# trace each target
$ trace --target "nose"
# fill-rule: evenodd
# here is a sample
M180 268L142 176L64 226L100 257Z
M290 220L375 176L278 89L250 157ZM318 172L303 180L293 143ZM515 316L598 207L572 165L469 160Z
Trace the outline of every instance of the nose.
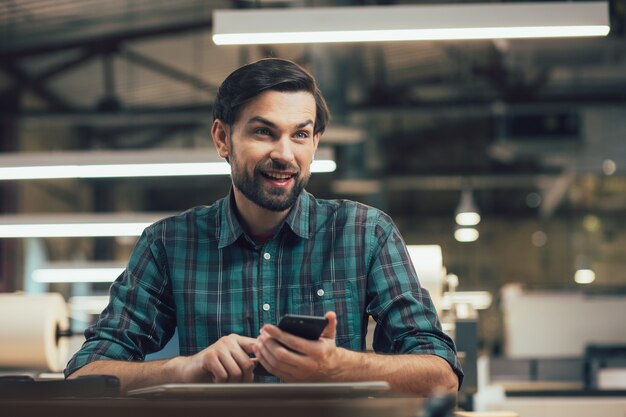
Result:
M270 158L276 162L280 162L284 164L291 164L294 160L294 156L291 139L287 136L284 136L277 140L273 144L273 148L270 154Z

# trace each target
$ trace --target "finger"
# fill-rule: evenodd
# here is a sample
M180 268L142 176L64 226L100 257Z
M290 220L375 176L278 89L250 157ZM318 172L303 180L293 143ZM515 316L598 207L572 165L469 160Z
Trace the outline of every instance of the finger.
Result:
M218 357L217 360L213 360L209 363L207 363L206 368L209 374L212 375L212 382L216 383L219 382L223 382L227 380L228 374L226 370L223 366Z
M247 337L243 336L238 336L237 341L240 347L248 354L254 353L253 352L253 345L257 342L256 338Z
M271 325L267 325L262 328L263 333L259 336L259 340L263 343L268 340L274 339L286 347L298 353L307 353L311 348L310 344L312 341L291 334L283 331L278 327Z
M232 352L232 356L238 367L240 369L244 376L246 376L246 373L251 373L253 369L254 365L254 361L245 350L240 349Z
M335 340L336 335L337 321L337 317L335 311L328 311L325 315L328 321L328 323L322 332L321 337Z
M260 356L259 360L269 372L282 378L292 376L296 372L303 357L301 354L289 350L280 343L273 339L269 338L263 345L263 347L260 351Z
M222 381L227 382L238 382L242 379L243 371L240 367L235 359L230 352L226 351L219 355L219 362L221 363L227 374L225 379Z

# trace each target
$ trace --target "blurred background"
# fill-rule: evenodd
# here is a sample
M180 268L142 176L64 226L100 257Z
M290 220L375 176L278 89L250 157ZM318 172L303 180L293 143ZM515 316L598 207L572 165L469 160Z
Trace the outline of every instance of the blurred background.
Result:
M313 0L309 1L91 0L4 0L0 2L0 150L1 166L30 166L33 158L59 165L76 155L112 164L148 152L156 159L218 161L209 133L214 96L221 81L238 66L265 57L287 58L301 64L317 77L334 117L321 142L322 152L337 165L335 171L315 173L307 189L319 198L348 198L381 208L392 216L408 245L439 245L444 270L441 286L448 300L471 308L442 308L442 319L474 319L476 351L494 358L516 357L525 361L517 375L530 380L540 354L508 346L517 330L507 328L506 301L526 294L548 298L520 314L519 319L561 324L586 311L581 305L598 301L589 311L607 313L592 325L609 329L610 335L598 335L596 342L626 343L626 328L619 322L626 286L626 5L620 0L609 2L611 32L607 37L585 38L219 46L212 41L213 9L442 4L438 2ZM59 223L63 221L152 221L197 205L210 205L230 190L228 175L47 179L0 179L0 225ZM76 279L37 278L37 270L123 268L137 236L69 237L34 236L0 237L0 292L59 292L76 307L72 327L80 332L102 305L79 306L84 296L104 296L118 272L110 272L97 283L89 272ZM469 233L454 218L460 211L478 212L480 219ZM580 359L584 352L557 351L546 356ZM556 306L554 311L539 311L538 306ZM574 305L558 309L564 299Z

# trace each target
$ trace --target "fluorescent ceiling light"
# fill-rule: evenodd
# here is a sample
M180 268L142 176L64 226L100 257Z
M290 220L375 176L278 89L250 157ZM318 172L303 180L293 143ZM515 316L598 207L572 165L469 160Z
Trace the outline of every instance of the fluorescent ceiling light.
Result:
M168 213L142 214L129 215L123 214L118 215L112 214L92 214L88 215L80 213L81 214L59 216L51 215L41 216L19 215L12 215L0 216L0 238L36 238L59 237L106 237L129 236L139 236L147 226L171 214Z
M34 270L32 274L32 278L35 282L46 283L66 283L89 282L93 283L100 282L113 282L123 271L125 267L106 263L94 263L92 264L84 263L75 265L71 264L46 265L45 267Z
M218 10L213 13L214 34L213 41L219 45L253 44L307 43L388 41L534 38L541 37L605 36L609 33L608 2L563 2L549 3L483 3L469 4L344 7Z
M208 175L230 175L230 166L209 149L161 149L159 150L132 151L49 152L45 153L20 153L0 154L0 180L50 179L59 178L100 178L133 177L185 176ZM324 147L317 150L316 158L311 167L312 172L332 172L337 169L332 149Z

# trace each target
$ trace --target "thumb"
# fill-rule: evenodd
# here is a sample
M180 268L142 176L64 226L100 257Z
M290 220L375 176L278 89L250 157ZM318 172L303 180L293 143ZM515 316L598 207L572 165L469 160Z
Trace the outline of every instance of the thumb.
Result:
M325 314L325 317L328 321L328 323L322 332L321 337L335 340L336 335L337 321L337 317L335 312L330 311Z

